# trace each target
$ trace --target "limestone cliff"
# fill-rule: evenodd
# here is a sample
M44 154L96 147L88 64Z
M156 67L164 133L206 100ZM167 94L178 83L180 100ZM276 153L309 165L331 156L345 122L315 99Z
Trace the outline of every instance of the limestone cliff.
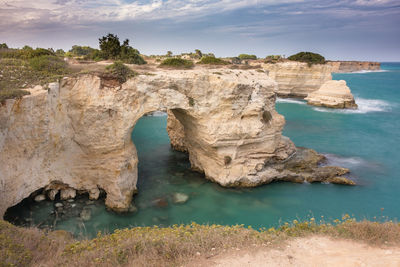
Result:
M349 88L344 80L332 80L324 83L319 90L316 91L309 94L305 99L309 105L329 107L330 108L357 108L354 98Z
M228 185L252 175L254 181L255 168L271 157L287 158L295 151L291 141L286 141L280 136L285 120L274 109L276 83L266 76L254 71L243 73L239 71L228 71L223 75L216 75L206 70L157 72L153 75L140 75L121 85L108 77L88 75L62 79L59 84L52 84L48 90L32 90L30 95L18 100L7 100L0 108L0 216L9 207L16 204L36 190L44 187L50 195L73 188L79 192L88 192L94 197L98 196L99 188L107 192L106 205L112 209L122 211L127 210L136 189L138 160L135 147L130 138L135 123L147 112L169 109L184 127L186 142L193 168L204 172L207 177L223 185Z
M353 72L365 70L380 70L380 63L378 62L358 61L331 61L327 62L327 64L332 66L332 72L339 73Z
M272 64L263 64L262 67L268 71L270 77L278 83L277 94L281 97L286 97L305 98L308 94L317 90L327 81L332 80L331 71L332 73L332 66L325 64L318 64L310 66L306 63L288 61Z

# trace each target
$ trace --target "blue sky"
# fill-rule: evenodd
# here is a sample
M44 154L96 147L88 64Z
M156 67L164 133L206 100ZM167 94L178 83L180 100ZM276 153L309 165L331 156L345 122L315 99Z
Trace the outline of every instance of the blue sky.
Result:
M260 57L272 54L290 55L302 51L310 51L320 53L329 59L358 60L400 61L400 0L328 0L324 1L280 0L215 0L156 0L152 1L112 0L23 0L0 0L0 42L5 42L13 47L20 47L24 45L69 49L74 44L98 47L98 38L110 32L117 34L122 39L131 39L131 44L145 54L164 54L169 50L175 53L188 52L198 48L204 52L212 52L219 56L233 56L243 53L255 54Z

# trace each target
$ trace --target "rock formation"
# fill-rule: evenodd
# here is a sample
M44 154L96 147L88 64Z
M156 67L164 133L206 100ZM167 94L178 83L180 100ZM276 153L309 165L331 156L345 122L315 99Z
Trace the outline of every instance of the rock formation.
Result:
M78 193L88 192L91 199L96 199L103 189L106 194L106 206L117 211L128 211L136 188L138 159L135 147L131 140L131 133L136 123L143 115L157 110L168 111L172 119L176 119L183 131L178 137L169 122L169 133L174 143L180 142L181 147L189 152L189 158L193 169L203 172L207 178L225 186L254 186L276 180L288 180L297 181L313 179L317 181L329 181L339 175L338 181L347 170L335 167L318 173L313 168L307 169L307 174L297 175L309 161L294 164L292 169L285 170L287 162L299 161L295 147L289 139L282 137L281 132L285 122L283 117L275 111L275 99L276 83L263 73L252 71L225 70L223 75L217 75L207 70L171 71L158 71L152 75L139 75L122 84L110 76L87 74L63 79L58 83L51 83L47 91L39 88L31 90L31 94L20 99L6 100L0 107L0 217L9 208L35 192L46 194L48 198L54 199L57 194L66 199L73 197ZM185 138L181 143L178 138Z
M261 66L269 72L269 76L278 83L277 94L278 96L283 97L306 98L308 94L317 90L327 81L332 80L331 71L332 73L332 66L327 64L318 64L310 66L306 63L290 61L271 64L264 64Z
M380 63L378 62L355 61L354 61L331 61L327 62L327 64L332 66L332 72L339 73L353 72L365 70L380 70Z
M309 94L305 99L309 105L320 106L332 108L357 108L353 95L351 93L350 88L346 84L344 80L332 80L324 83L319 90L316 91Z

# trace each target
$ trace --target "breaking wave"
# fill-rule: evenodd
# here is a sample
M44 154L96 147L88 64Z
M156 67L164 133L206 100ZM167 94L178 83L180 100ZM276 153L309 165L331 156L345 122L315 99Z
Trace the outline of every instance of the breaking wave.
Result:
M276 103L289 103L298 104L305 105L306 103L306 102L301 100L289 98L277 98L276 101Z
M359 71L352 72L348 72L340 73L341 74L359 74L372 73L387 72L390 70L361 70Z
M393 104L383 100L374 99L370 99L356 98L356 104L358 105L358 109L333 109L318 107L313 107L314 110L321 112L342 113L357 114L361 114L375 112L390 112Z

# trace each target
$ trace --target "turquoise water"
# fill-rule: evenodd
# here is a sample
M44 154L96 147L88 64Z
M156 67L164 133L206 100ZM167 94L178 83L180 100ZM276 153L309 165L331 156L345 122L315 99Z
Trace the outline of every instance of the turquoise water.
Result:
M194 222L201 223L236 224L251 225L256 228L274 226L282 222L314 216L335 219L347 213L361 219L381 219L383 215L391 219L400 218L400 159L400 63L381 64L383 69L388 71L332 75L336 79L345 79L354 94L360 110L352 111L331 110L307 106L304 102L296 100L279 100L276 106L278 112L284 115L287 121L284 132L296 145L312 148L327 155L330 163L350 168L352 172L351 176L359 185L352 187L327 184L305 184L275 183L251 189L225 189L204 179L202 175L191 171L187 155L170 149L168 136L166 130L166 117L142 117L132 133L132 138L137 148L139 157L139 179L138 184L139 194L134 197L134 204L139 211L121 215L106 211L103 200L87 203L85 197L76 200L77 207L68 209L67 214L57 219L51 214L54 209L52 202L31 203L27 201L10 210L7 215L8 219L20 225L37 225L70 231L77 235L92 236L98 231L110 232L117 228L150 225L167 225ZM187 194L190 200L183 204L174 204L173 194L177 192ZM78 217L83 207L91 210L91 219L85 222Z

